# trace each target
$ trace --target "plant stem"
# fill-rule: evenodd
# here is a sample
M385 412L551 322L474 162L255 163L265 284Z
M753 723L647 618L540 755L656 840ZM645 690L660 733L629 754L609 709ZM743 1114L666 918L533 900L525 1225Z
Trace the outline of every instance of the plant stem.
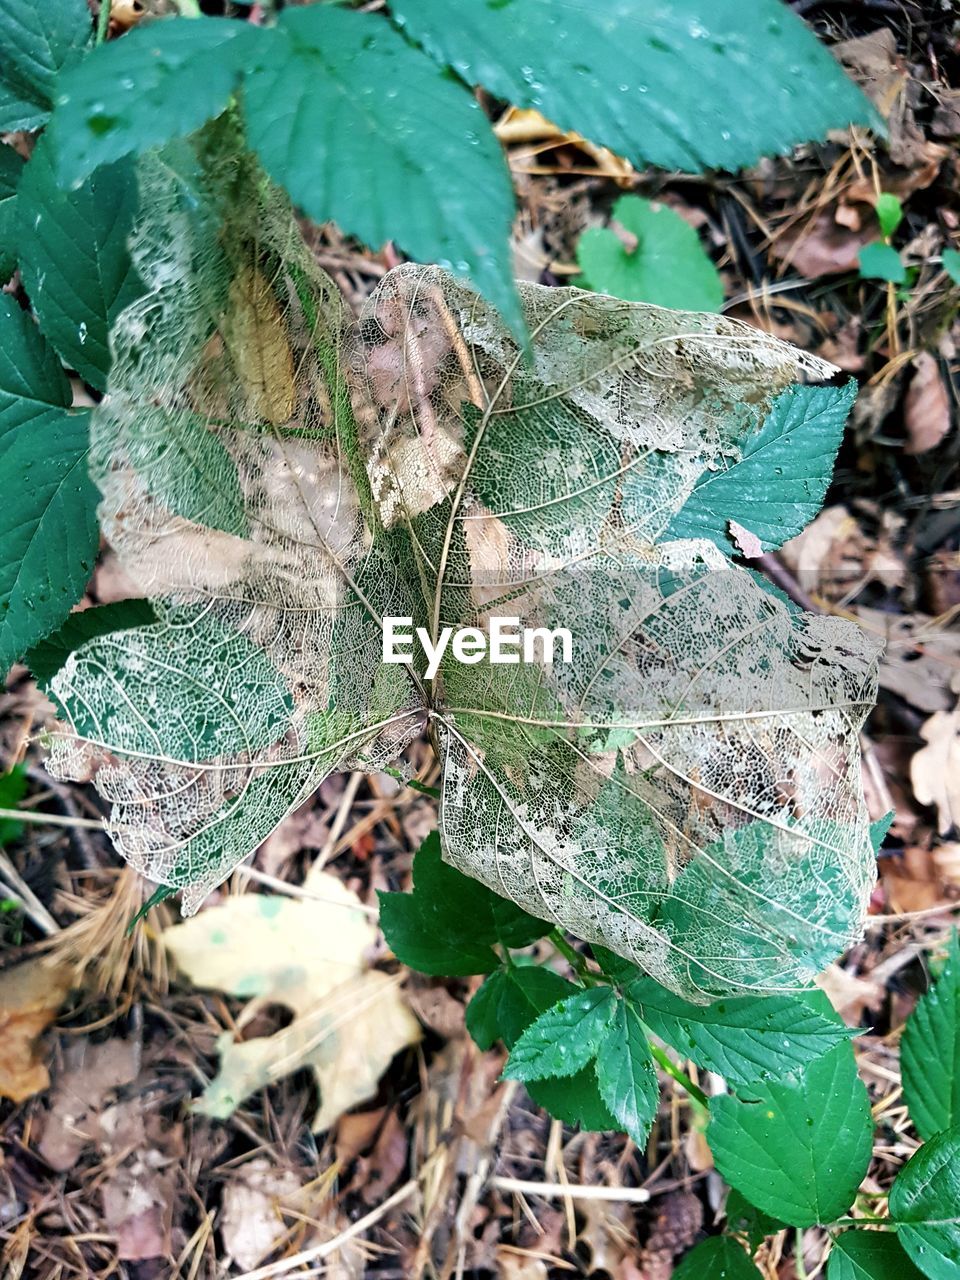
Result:
M653 1056L665 1072L669 1075L690 1095L691 1099L704 1109L708 1110L709 1102L708 1097L670 1057L664 1050L650 1041L650 1049Z
M567 960L571 967L581 979L593 982L593 976L588 972L584 958L568 943L561 931L557 927L548 936L548 940L555 948Z
M97 24L95 36L95 44L100 45L106 38L108 29L111 10L111 4L112 0L101 0L97 20Z
M797 1228L795 1235L795 1270L798 1280L808 1280L808 1275L803 1254L803 1228Z

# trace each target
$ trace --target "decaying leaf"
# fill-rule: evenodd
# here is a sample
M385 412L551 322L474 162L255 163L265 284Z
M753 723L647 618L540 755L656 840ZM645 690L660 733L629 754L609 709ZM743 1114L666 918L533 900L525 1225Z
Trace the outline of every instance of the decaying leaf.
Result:
M910 774L915 795L919 803L937 807L939 834L945 835L955 828L960 829L960 700L951 712L937 711L921 725L920 734L927 745L916 752L911 759Z
M242 1165L225 1184L223 1191L219 1227L225 1250L234 1263L245 1272L253 1269L274 1250L287 1232L288 1226L282 1214L282 1208L296 1204L302 1182L292 1170L278 1168L266 1157L258 1156Z
M70 971L64 966L53 966L39 957L4 971L0 976L0 1095L18 1103L46 1088L49 1083L49 1074L37 1044L39 1035L53 1020L70 988Z
M666 531L704 474L734 468L782 391L831 376L833 367L734 320L633 304L572 289L520 286L533 352L524 353L490 305L440 269L402 266L387 275L352 328L333 287L306 253L285 203L217 128L201 136L196 172L145 161L140 184L144 216L132 247L147 293L117 319L110 392L94 413L92 455L105 535L141 589L156 601L161 621L89 642L72 655L53 686L65 723L52 743L51 767L60 777L90 776L111 806L110 829L120 852L146 875L182 890L187 914L335 768L380 769L431 722L444 765L440 819L445 859L533 913L633 959L671 989L692 996L805 982L858 934L871 881L872 856L859 778L857 731L874 696L876 647L849 622L794 612L707 540L671 540ZM517 618L522 629L573 627L573 661L462 665L448 651L431 679L420 651L407 666L382 662L382 622L410 616L435 642L443 626L487 628L493 618ZM220 209L207 177L230 162L250 197ZM273 349L275 327L293 358L292 406L282 352Z
M225 1119L252 1093L305 1066L313 1069L321 1096L313 1130L327 1129L344 1111L374 1095L381 1075L395 1054L420 1038L419 1026L401 996L397 979L365 969L364 956L375 940L376 929L360 909L359 899L335 877L322 871L312 871L304 886L310 898L296 899L264 894L237 895L164 932L165 943L182 971L197 985L287 1005L297 1015L289 1025L270 1036L237 1041L229 1031L219 1039L220 1068L197 1107L206 1114Z
M951 428L951 400L936 357L925 350L915 358L913 375L907 389L904 405L904 420L907 436L904 452L910 454L924 453L939 445Z

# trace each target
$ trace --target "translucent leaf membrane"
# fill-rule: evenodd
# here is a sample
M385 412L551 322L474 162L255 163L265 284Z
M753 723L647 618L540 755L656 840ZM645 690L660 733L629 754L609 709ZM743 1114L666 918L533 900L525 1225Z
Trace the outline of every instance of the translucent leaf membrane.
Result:
M429 692L444 767L440 827L447 860L533 913L627 956L675 991L700 1000L721 992L804 985L858 934L874 866L859 778L858 729L874 697L876 652L856 626L790 611L705 540L656 543L705 470L734 465L783 388L803 377L829 377L831 367L733 321L630 304L573 290L520 287L535 348L528 363L489 306L437 270L408 267L389 273L360 318L370 407L368 470L384 523L402 546L422 595L416 613L434 637L444 625L489 629L493 617L518 619L519 628L570 629L572 661L465 665L448 654Z
M307 254L289 210L222 129L204 137L200 163L188 148L143 163L141 177L142 220L132 248L147 294L120 316L112 336L114 357L108 394L93 415L92 453L102 529L142 592L160 602L161 622L95 640L79 648L54 682L54 694L70 719L52 745L50 769L63 777L91 777L110 804L110 831L123 857L154 880L182 888L188 914L332 769L355 765L374 768L394 756L423 721L405 670L380 664L379 613L404 613L404 588L370 538L362 507L369 500L342 368L346 324L339 295Z
M117 320L109 394L94 415L93 457L104 531L143 592L157 602L160 622L88 641L55 679L53 693L69 715L50 759L59 776L91 777L111 803L110 828L121 853L152 878L184 888L184 910L195 907L332 768L382 766L431 720L444 769L440 820L444 859L536 915L617 951L687 998L804 984L858 934L871 878L872 856L859 780L857 732L874 694L876 652L854 625L791 611L707 540L665 540L665 533L705 471L733 466L785 387L831 376L831 366L721 316L680 313L576 291L520 286L534 353L528 359L490 305L440 270L409 266L390 271L353 326L329 281L314 266L286 206L222 128L202 135L198 161L188 149L144 166L136 264L149 292ZM488 629L494 617L572 634L572 660L546 661L542 642L525 663L459 662L448 649L433 680L420 644L409 667L382 663L382 619L408 616L435 642L443 627Z

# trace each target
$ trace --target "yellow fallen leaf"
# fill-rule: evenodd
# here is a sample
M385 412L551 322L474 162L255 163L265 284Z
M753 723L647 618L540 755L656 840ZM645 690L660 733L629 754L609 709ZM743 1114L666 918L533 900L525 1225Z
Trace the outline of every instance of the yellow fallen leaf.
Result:
M0 1095L18 1103L49 1086L48 1070L38 1053L36 1042L39 1035L53 1019L70 988L69 971L65 966L52 966L39 957L3 972L0 976Z
M197 986L218 989L242 997L259 996L279 1001L298 1013L310 1008L322 996L361 971L363 952L374 943L377 929L361 909L360 900L335 877L327 873L314 874L305 887L318 895L318 900L252 893L234 896L164 931L163 938L180 971Z
M250 1094L305 1066L312 1068L319 1088L321 1103L313 1124L314 1132L327 1128L347 1109L375 1095L380 1076L397 1052L420 1039L420 1027L400 994L398 978L364 968L364 955L376 937L375 927L362 911L359 899L333 875L312 872L304 887L317 898L298 899L262 894L237 895L164 932L164 940L180 969L197 985L283 1003L297 1013L293 1022L273 1035L237 1042L229 1031L219 1038L220 1070L196 1106L199 1112L226 1119Z
M329 993L311 1010L274 1035L236 1043L229 1031L219 1038L220 1070L196 1105L196 1110L216 1118L226 1119L252 1093L303 1067L312 1067L319 1088L320 1105L311 1127L315 1133L330 1127L346 1110L376 1095L380 1077L396 1053L420 1039L420 1027L401 997L397 978L370 970Z
M928 744L913 754L910 763L911 781L916 798L922 804L935 806L938 812L940 835L946 835L955 827L960 827L960 700L952 712L937 711L925 721L920 730L921 737Z

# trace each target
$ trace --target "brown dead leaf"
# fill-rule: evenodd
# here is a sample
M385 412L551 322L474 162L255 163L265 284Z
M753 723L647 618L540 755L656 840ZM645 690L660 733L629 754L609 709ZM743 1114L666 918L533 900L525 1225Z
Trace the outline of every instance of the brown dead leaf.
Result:
M276 426L288 421L294 412L295 392L293 357L279 304L267 280L256 268L243 267L231 281L224 339L248 400L251 412Z
M960 633L927 614L915 613L907 615L889 613L861 606L856 611L861 623L872 632L885 640L879 675L880 685L904 698L912 707L927 713L949 709L955 704L950 682L960 674Z
M312 798L307 804L290 814L260 847L256 856L257 864L268 874L276 876L294 856L305 850L318 850L323 848L329 834L329 823Z
M914 372L906 391L904 406L904 420L907 437L903 452L913 455L924 453L937 446L949 432L951 424L951 407L950 398L937 360L930 352L923 351L913 361Z
M927 745L913 754L910 766L910 775L915 795L920 804L936 806L938 817L938 827L940 835L947 835L956 827L960 827L960 700L951 712L937 711L921 727L920 734Z
M931 857L939 875L944 883L952 888L960 888L960 842L943 842L932 850Z
M838 222L834 208L818 212L810 221L790 227L778 236L771 246L770 253L804 277L813 279L823 275L843 273L858 269L859 251L878 235L876 223L872 217L855 230Z
M861 1025L866 1011L876 1013L882 1006L885 996L885 988L883 984L872 980L868 977L860 977L848 972L835 962L816 978L817 984L827 995L834 1009L848 1026L856 1027Z
M74 1166L87 1146L101 1141L100 1113L108 1096L117 1089L134 1081L139 1071L140 1049L136 1041L117 1038L95 1044L85 1038L71 1044L67 1049L63 1071L57 1077L48 1109L42 1121L42 1132L38 1147L39 1154L55 1169L65 1172Z
M0 1095L18 1103L46 1088L49 1083L49 1073L37 1045L37 1040L41 1033L54 1019L70 988L70 972L65 966L55 967L40 957L0 973Z
M278 1247L288 1230L282 1213L283 1207L292 1207L301 1189L301 1181L292 1170L276 1168L267 1157L259 1156L233 1170L223 1189L219 1225L224 1248L230 1259L244 1272L251 1270Z
M942 878L934 861L928 846L920 844L906 845L899 856L882 858L880 862L881 876L885 891L888 910L896 913L926 910L944 903Z
M109 1171L101 1189L104 1223L115 1238L118 1260L135 1262L169 1255L172 1247L171 1232L176 1172L183 1155L182 1128L178 1125L166 1127L158 1115L145 1111L139 1096L109 1106L101 1115L99 1148L103 1164ZM146 1090L150 1083L144 1078L141 1089Z

